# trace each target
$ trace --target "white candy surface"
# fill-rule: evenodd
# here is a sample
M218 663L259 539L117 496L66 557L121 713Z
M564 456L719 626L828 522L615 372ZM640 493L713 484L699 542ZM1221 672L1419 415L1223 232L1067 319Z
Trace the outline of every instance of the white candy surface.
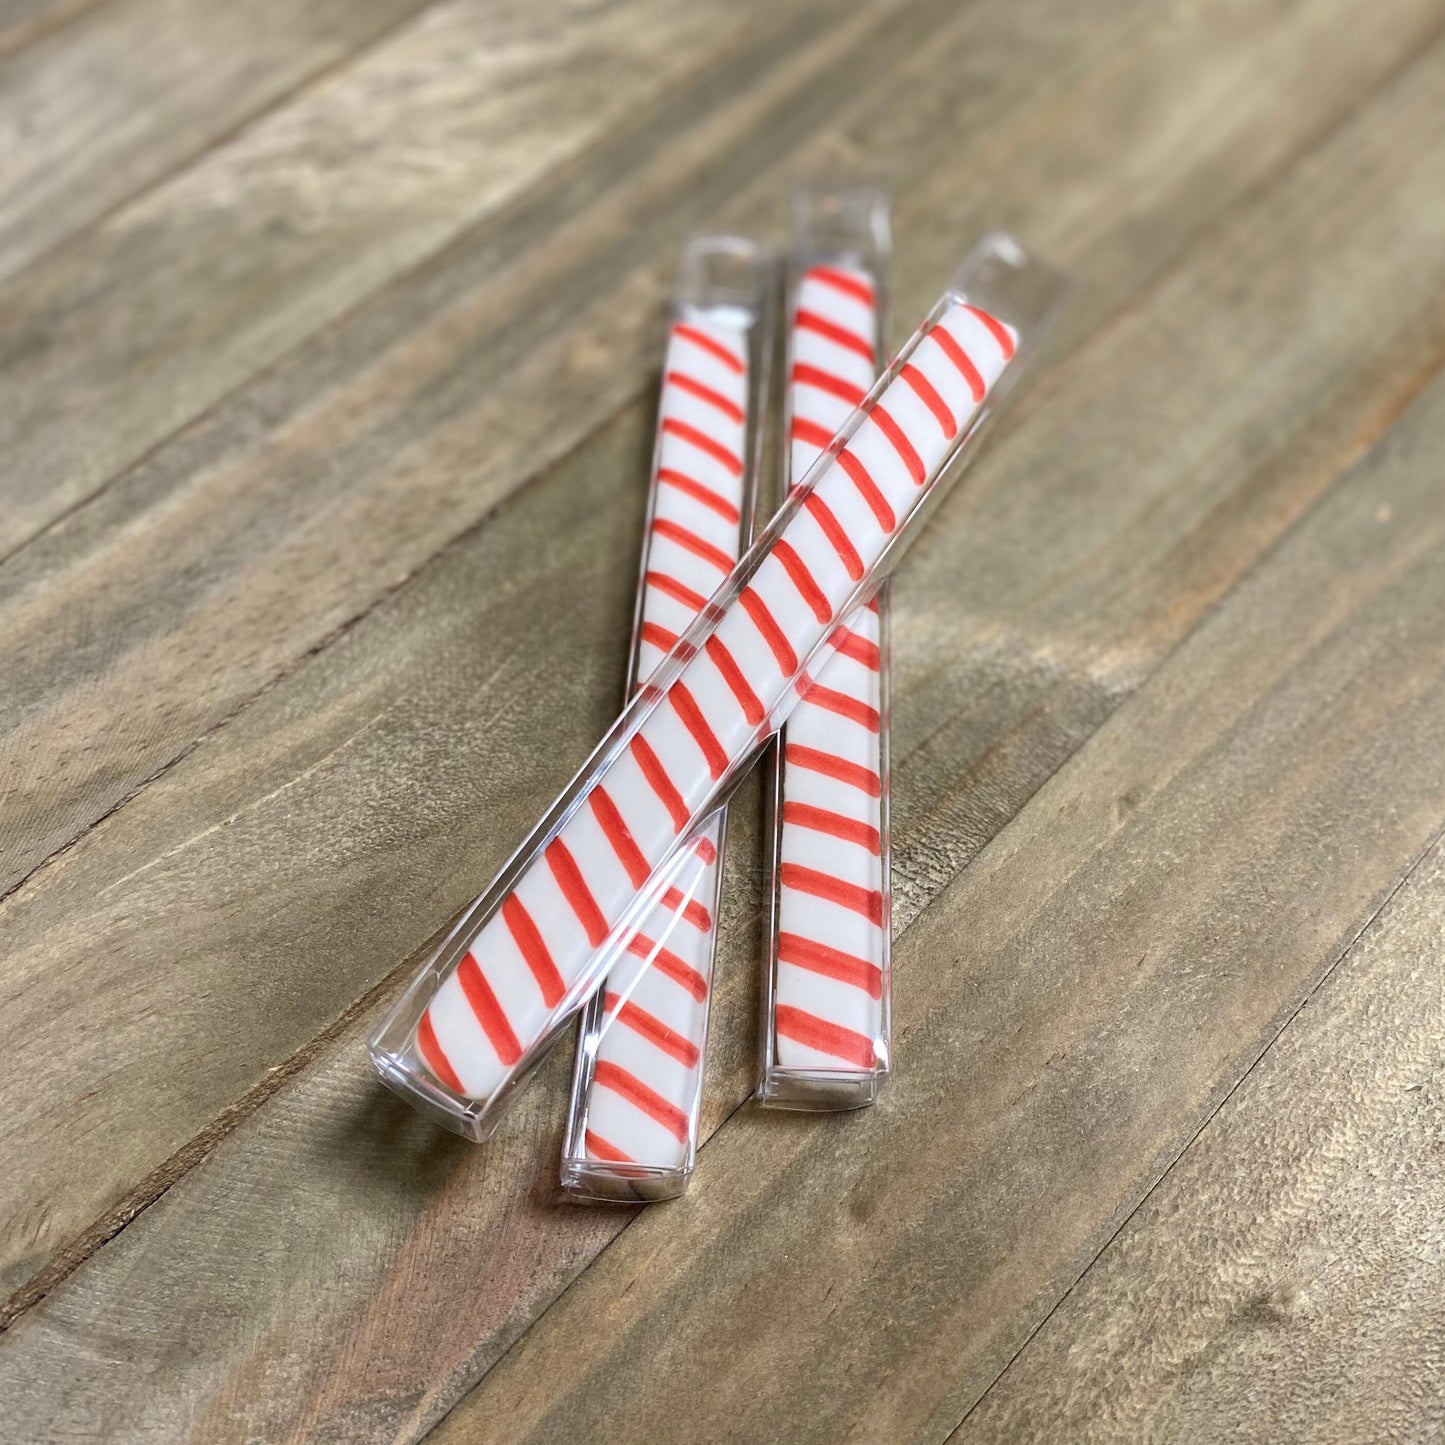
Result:
M785 1070L872 1072L882 1052L884 947L879 648L880 619L876 608L863 606L846 618L844 644L817 675L815 688L797 704L783 730L777 964L770 1019L774 1059ZM865 271L815 266L799 282L791 340L791 477L802 478L872 384L874 368L862 353L877 344L876 286Z
M423 1017L417 1039L422 1053L442 1082L473 1098L489 1098L529 1047L543 1036L559 1013L560 990L582 979L594 952L637 894L623 852L602 830L597 807L611 804L647 867L660 866L677 839L694 828L717 780L759 740L763 716L787 712L796 664L836 629L840 609L926 492L926 487L1014 351L1011 336L996 320L954 301L918 345L839 455L824 471L740 596L730 603L704 647L688 661L622 754L598 776L586 800L487 923ZM708 554L691 539L679 549L706 562ZM698 449L680 429L675 438L695 453Z

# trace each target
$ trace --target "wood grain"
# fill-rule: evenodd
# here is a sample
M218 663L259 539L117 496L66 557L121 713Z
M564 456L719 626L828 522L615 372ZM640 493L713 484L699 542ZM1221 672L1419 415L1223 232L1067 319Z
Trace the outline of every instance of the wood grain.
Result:
M1389 431L1445 357L1439 4L1397 0L1362 25L1348 0L1092 6L884 0L846 10L800 1L781 6L583 5L561 35L556 12L442 5L38 264L0 299L24 319L0 409L33 425L19 497L41 507L0 572L0 828L12 894L0 904L0 1265L15 1323L0 1342L0 1408L17 1439L418 1439L482 1378L443 1435L553 1439L561 1429L767 1439L943 1437L1024 1346L1152 1188L1409 868L1441 821L1439 386ZM629 606L663 292L676 239L702 224L773 230L788 179L865 173L896 184L900 315L920 310L982 219L1007 222L1090 279L1051 368L910 558L897 592L901 1079L870 1118L806 1122L733 1113L751 1088L756 942L755 815L736 808L701 1177L689 1199L645 1215L560 1208L553 1191L566 1060L556 1056L487 1150L442 1137L373 1084L360 1039L452 910L486 879L614 711ZM1271 1397L1230 1395L1225 1358L1186 1418L1208 1422ZM1147 1372L1125 1404L1138 1420L1163 1418ZM1415 1330L1378 1377L1429 1351ZM1406 1396L1399 1428L1431 1422Z
M0 491L0 554L9 552L53 524L182 427L383 284L516 199L548 172L575 159L625 118L739 48L761 45L796 13L756 3L558 0L543 10L526 0L441 4L316 89L260 119L197 164L109 216L80 242L0 288L0 393L5 399L7 465Z
M655 315L669 251L680 231L724 215L738 224L772 223L785 175L869 166L896 176L904 251L899 307L920 312L980 214L1003 214L1090 267L1091 292L1080 316L1105 316L1137 275L1150 273L1220 196L1245 192L1418 45L1438 20L1434 5L1402 6L1347 54L1340 45L1341 5L1325 3L1265 21L1259 8L1224 5L1151 27L1120 54L1094 60L1088 44L1105 47L1103 11L1080 16L1077 34L1025 9L968 11L944 33L940 63L971 81L947 114L907 107L905 88L876 85L882 46L868 25L851 37L846 70L834 44L778 71L772 92L660 156L651 136L736 92L748 67L723 66L712 90L643 115L618 145L500 228L490 228L287 364L0 571L0 786L4 791L3 886L16 884L388 591L437 548L648 386ZM1157 71L1192 63L1188 47L1218 57L1203 98L1160 93ZM1055 135L983 123L1030 89ZM998 54L1033 56L1060 81L1040 91L1018 78L1032 72L975 61ZM861 101L850 124L819 130L842 80ZM706 166L714 188L703 196L678 186L679 167ZM909 45L938 26L926 7L903 34ZM808 149L777 163L788 131ZM1174 145L1167 162L1152 139L1162 129ZM1222 88L1247 98L1227 107L1212 102ZM1079 125L1080 116L1108 117L1102 131ZM913 94L931 73L915 66Z
M954 1427L1208 1119L1439 834L1445 806L1441 710L1445 705L1445 486L1436 460L1445 437L1445 381L1436 383L1384 444L1318 506L1058 773L896 946L898 1077L877 1107L830 1123L738 1113L709 1144L687 1211L650 1211L629 1227L436 1432L437 1442L596 1439L622 1418L639 1437L803 1441L938 1439ZM700 1388L688 1361L725 1359Z
M837 84L841 61L867 94L866 59L877 66L885 6L864 7L847 25L821 28L806 4L738 50L717 52L704 81L636 110L582 170L563 167L429 268L403 281L138 469L0 569L0 608L11 670L0 725L23 768L3 768L6 890L194 745L195 740L327 641L530 476L574 447L644 386L654 360L663 283L677 241L769 157L810 135L851 93ZM709 191L680 185L693 164L709 164ZM917 45L919 16L894 45L906 52ZM677 135L674 145L659 152L657 129Z
M485 1370L626 1220L551 1207L559 1099L534 1088L499 1147L461 1152L380 1105L358 1051L362 1019L295 1059L300 1076L272 1096L263 1074L349 1007L490 871L612 709L637 513L616 505L643 466L647 404L631 408L228 723L13 900L12 919L35 931L30 975L63 1031L33 1065L75 1113L16 1121L9 1141L54 1174L31 1191L20 1248L33 1265L156 1168L140 1201L166 1194L10 1332L0 1362L13 1386L60 1337L86 1344L88 1368L36 1377L61 1426L145 1421L157 1377L176 1383L166 1424L208 1433L353 1439L419 1431ZM1256 103L1224 112L1199 98L1253 76L1228 34L1231 8L1156 19L1115 42L1136 61L1103 66L1109 98L1126 88L1091 166L1080 172L1078 106L1102 98L1093 74L1067 76L979 135L977 156L938 123L902 198L941 188L942 159L994 167L1004 207L1049 232L1119 174L1126 181L1080 260L1098 281L1072 356L1040 390L903 574L931 577L900 640L912 692L978 718L944 780L962 798L988 761L980 812L1015 807L1151 669L1402 403L1440 346L1439 284L1429 187L1404 183L1434 162L1426 57L1357 118L1260 84L1293 38L1365 93L1429 31L1402 26L1395 55L1339 41L1337 8L1317 4L1263 29ZM746 910L729 936L709 1128L750 1084ZM248 1088L259 1108L204 1164L167 1159ZM1188 155L1157 153L1138 115L1218 112ZM912 844L920 877L942 878L959 801ZM112 980L107 1039L88 1045L79 1016L101 977ZM899 77L915 88L951 57L935 44ZM1192 85L1158 86L1160 53L1177 55ZM1227 226L1220 219L1219 170L1237 175ZM1387 136L1423 135L1413 157L1388 156ZM565 621L535 605L564 578ZM667 1210L682 1224L706 1206L706 1178L697 1197ZM834 154L842 125L833 123L803 158ZM1252 399L1235 393L1251 367L1271 383ZM914 752L931 736L922 710L907 723ZM1333 304L1329 324L1301 325L1321 295ZM1075 183L1040 193L1040 181L1062 167ZM1233 450L1203 467L1221 427ZM80 1183L75 1141L90 1139ZM77 919L78 898L103 904Z
M1445 994L1445 850L1438 843L1123 1228L951 1438L956 1441L1167 1439L1186 1443L1227 1439L1424 1441L1445 1436L1445 1396L1439 1376L1445 1338Z
M325 722L332 704L311 693L313 659L286 686L264 694L254 720L242 712L235 737L244 753L209 746L140 795L3 906L0 916L9 938L7 978L17 1005L8 1016L25 1063L13 1060L17 1085L28 1069L40 1071L54 1085L54 1098L32 1098L30 1118L10 1117L7 1140L13 1147L31 1149L31 1174L7 1237L9 1282L16 1286L43 1264L48 1255L118 1203L217 1112L263 1079L266 1071L331 1021L432 933L486 878L535 816L538 799L550 796L616 706L615 671L577 670L574 652L560 652L551 635L575 630L570 613L543 612L528 620L526 634L535 641L504 670L492 651L493 669L474 673L470 691L461 684L450 657L436 649L448 627L426 605L417 613L409 601L404 611L409 638L405 656L423 666L423 674L392 670L403 655L361 657L334 725ZM484 511L490 499L466 462L505 449L511 467L537 465L522 428L536 428L537 441L553 420L557 392L570 387L561 352L577 353L566 333L561 341L530 362L519 392L507 392L478 411L467 409L455 432L435 442L435 466L426 474L415 469L415 428L424 418L400 404L386 418L401 454L400 467L369 427L363 427L352 452L358 471L334 466L335 433L320 424L313 434L314 459L302 475L323 489L306 540L312 551L305 564L286 545L288 516L281 509L300 505L297 471L268 473L269 452L247 471L244 486L225 489L224 497L253 508L257 531L238 561L238 581L254 580L258 565L265 574L264 614L241 615L246 602L231 591L211 600L212 573L168 570L166 552L200 545L218 572L226 563L224 540L242 545L233 517L205 522L205 512L183 509L175 524L148 514L136 523L141 530L159 527L163 535L146 559L209 603L208 614L239 647L265 647L271 627L289 628L297 614L297 580L317 574L342 579L359 574L374 597L378 579L356 565L355 543L380 558L433 512L436 527L454 528ZM552 493L543 505L546 521L528 522L536 542L525 545L508 532L489 563L472 565L444 603L446 614L460 606L473 636L493 607L517 596L551 595L527 587L552 588L550 531L582 528L581 546L591 546L610 561L612 582L625 590L631 581L636 520L633 513L601 530L601 518L583 526L593 507L580 498ZM83 708L92 707L98 720L123 715L131 721L123 736L107 735L103 721L95 724L96 750L120 759L151 719L159 732L187 702L177 687L203 688L206 668L223 648L215 635L203 636L183 678L166 664L170 687L151 685L140 710L111 710L78 682L68 713L52 712L57 724L86 730ZM632 439L646 434L649 402L630 408L617 433L579 453L579 468L564 475L574 479L594 467L606 497L635 496L646 447ZM56 1096L89 1138L106 1137L105 1163L87 1172L89 1190L76 1189L74 1168L59 1158L73 1148L79 1135L39 1125L42 1116L52 1120ZM620 294L615 305L633 316L631 332L611 331L612 340L632 346L640 376L653 364L657 311L634 295ZM516 710L518 691L526 691L535 726L515 736L506 755L496 755L498 735L476 733L475 718ZM462 793L437 792L425 779L441 775L413 770L424 755L445 772L462 763L473 771L469 788L491 793L487 805L472 810ZM192 1050L200 1036L207 1040L208 1067L181 1091L164 1084L159 1106L154 1083L169 1078L171 1046ZM598 370L616 366L617 353L607 351L601 337L581 353L585 368L573 383L581 394L616 382ZM118 1008L104 1038L86 1032L84 1003L99 987L129 1001ZM538 387L544 374L552 391L547 405L513 411L511 436L497 431L499 409ZM374 455L384 495L371 504L354 494L360 465ZM151 597L162 619L187 626L186 598L157 587ZM917 84L917 74L906 72L859 102L884 106ZM314 789L314 803L330 818L321 847L320 813L301 831L292 808ZM753 111L754 145L775 152L777 128ZM879 51L865 32L851 43L858 65L876 68ZM174 633L130 657L129 668L165 655L178 638ZM310 880L284 909L276 909L276 879ZM102 572L124 567L133 576L140 558L108 547ZM557 587L577 609L610 617L593 598ZM620 257L637 245L619 218L619 230L610 239ZM365 754L377 771L369 781L356 778L349 768ZM374 754L342 746L357 733L383 750ZM407 585L396 597L441 599L443 595ZM449 404L465 405L473 385L456 383ZM90 666L81 646L65 654L81 671ZM431 373L404 384L433 395ZM243 1020L258 1005L267 1017L258 1030ZM27 643L44 646L44 628L37 623L26 635ZM428 474L439 492L428 502L419 481ZM245 835L247 863L227 854ZM193 967L198 953L210 960L204 981ZM395 899L394 910L376 911L378 893ZM373 391L349 402L362 417ZM108 1062L122 1055L135 1065L114 1071ZM505 530L513 513L506 508L493 521ZM53 618L57 616L44 593L33 596ZM1013 12L999 8L1010 34L1016 22ZM534 554L539 574L517 561ZM220 670L224 679L241 657L231 657ZM95 904L77 911L73 901L83 895ZM894 129L892 143L905 148L909 139ZM950 59L946 49L928 60L936 66ZM648 289L659 285L651 269L642 279ZM398 847L407 851L410 860L398 871ZM274 702L291 719L283 725L271 707ZM769 205L776 207L777 177L769 188ZM511 768L521 769L524 782L505 778ZM426 713L415 712L421 697L432 699ZM976 38L978 19L969 17L967 33ZM591 655L621 657L601 645ZM266 883L251 872L263 860ZM914 50L929 32L927 26L914 36ZM482 339L463 333L469 345L485 346ZM84 754L73 761L85 767L95 758ZM21 1029L32 1030L29 1045L21 1042ZM373 725L380 714L391 720L379 729ZM230 724L211 743L232 734ZM368 648L381 635L367 632ZM330 755L341 748L340 766ZM437 757L443 747L453 762ZM252 825L237 831L240 818ZM18 661L31 654L17 648Z
M118 0L82 14L7 56L5 16L0 15L0 151L7 163L0 171L0 279L16 272L161 177L422 8L426 0L329 0L304 6L273 0L217 5L204 0Z

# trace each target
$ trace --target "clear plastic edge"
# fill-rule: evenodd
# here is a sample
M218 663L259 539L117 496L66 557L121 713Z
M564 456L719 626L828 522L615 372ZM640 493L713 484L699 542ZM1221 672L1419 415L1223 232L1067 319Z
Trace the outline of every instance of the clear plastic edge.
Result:
M759 1069L755 1097L761 1107L793 1110L839 1111L871 1106L891 1068L891 875L889 730L892 712L888 645L891 589L885 580L874 592L880 633L880 792L879 805L882 894L881 927L881 1017L874 1045L877 1063L870 1069L808 1069L785 1066L778 1058L775 1027L782 906L781 860L782 856L786 729L770 753L767 779L764 866L767 912L759 1036ZM880 358L888 354L892 253L890 196L883 188L868 184L798 187L789 197L792 237L784 311L787 346L783 374L788 379L793 371L791 322L803 273L815 265L847 266L867 272L876 293L875 341ZM785 382L782 463L785 493L791 483L792 387Z
M533 853L552 839L575 810L599 759L609 753L606 737L541 821L514 851L483 894L466 907L435 954L393 1006L367 1043L369 1056L384 1084L436 1123L475 1142L484 1142L494 1129L507 1099L525 1084L586 1002L586 994L574 989L564 1002L564 1014L528 1050L503 1088L486 1100L465 1099L439 1082L416 1058L414 1030L432 995L465 952L485 919L527 866ZM742 509L746 536L754 533L767 393L775 345L776 257L771 247L750 237L721 232L688 237L681 246L668 325L720 309L747 328L749 336L749 419ZM644 919L648 918L688 863L692 847L726 806L725 797L678 843L598 952L608 956L608 966L595 974L594 986L607 976ZM641 548L623 716L636 710L646 550ZM656 478L660 441L654 439L644 536L649 535L657 496Z
M692 237L682 249L671 317L674 322L722 307L748 315L751 357L747 412L747 446L740 534L746 547L756 526L766 411L776 327L776 268L773 254L753 239L734 235ZM606 1027L603 985L583 1004L560 1165L560 1188L575 1203L638 1203L676 1198L684 1192L695 1164L701 1107L702 1061L697 1065L696 1084L687 1110L688 1124L684 1158L675 1168L629 1162L624 1164L590 1158L587 1153L588 1103L597 1056ZM712 898L705 900L714 920L719 916L726 843L726 805L704 818L689 834L684 848L716 829ZM638 683L645 584L650 548L645 541L641 551L626 696L631 697ZM657 499L661 441L654 445L643 537L649 537ZM702 1053L705 1058L712 992L712 963L708 966L709 990L702 1006ZM751 274L719 274L719 262ZM712 933L712 954L715 959L717 933Z
M503 1083L484 1100L459 1096L408 1064L417 1024L435 992L524 872L585 801L599 775L620 755L771 552L773 545L933 323L952 304L969 300L1013 328L1018 338L1015 356L971 419L954 440L921 499L836 611L843 617L875 591L978 451L977 443L1027 370L1076 287L1069 277L1035 257L1006 232L990 231L970 250L946 290L858 408L641 689L486 890L465 909L442 944L367 1043L372 1062L387 1085L444 1126L480 1142L490 1134L510 1098L527 1081L580 1008L614 966L623 947L688 858L691 831L679 837L565 993L544 1030L527 1047ZM760 723L751 743L718 777L692 814L698 822L724 805L788 715L797 682L831 647L826 637L801 655L782 704Z

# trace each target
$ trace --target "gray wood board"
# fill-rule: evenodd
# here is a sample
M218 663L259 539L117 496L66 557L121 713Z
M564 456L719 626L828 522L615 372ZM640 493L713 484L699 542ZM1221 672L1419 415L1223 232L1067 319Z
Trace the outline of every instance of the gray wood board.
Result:
M611 587L632 585L638 523L636 511L614 512L619 497L639 506L651 400L633 406L570 457L561 491L551 490L521 524L535 529L530 544L511 531L515 507L496 513L497 538L482 538L492 562L447 573L447 596L431 591L432 582L395 584L411 636L405 654L359 664L370 681L338 704L352 733L327 723L312 669L342 642L361 632L371 645L384 634L342 625L316 639L314 615L299 643L302 665L0 906L7 938L7 974L20 1005L7 1015L50 1032L50 1047L28 1062L55 1084L50 1098L17 1090L30 1100L30 1120L10 1119L6 1146L27 1152L28 1184L11 1183L20 1192L5 1239L12 1286L117 1206L124 1215L131 1192L214 1117L368 990L484 883L616 706L625 621L577 669L558 651L576 630L574 611L595 619L596 607L580 589L589 574L576 568L557 586L550 571L558 546L595 549ZM353 492L358 471L337 464L330 410L307 441L308 476L324 489L298 556L289 523L296 514L296 473L278 467L271 448L221 488L221 500L243 499L257 529L242 538L231 517L206 520L211 492L182 507L173 527L164 503L134 525L143 533L159 524L157 567L191 529L204 529L206 545L191 553L196 568L165 572L180 580L182 596L159 584L131 618L154 608L163 634L129 655L131 667L162 659L194 620L185 589L203 600L211 625L181 668L137 691L127 684L128 702L89 693L78 680L61 730L94 731L97 748L122 760L309 610L299 604L305 578L323 587L363 577L370 598L378 589L376 571L428 515L417 461L426 416L400 402L385 418L401 456L381 450L368 421L355 439L349 461L381 453L383 496ZM444 537L484 516L498 499L468 466L504 451L510 475L540 465L542 438L557 430L555 407L566 402L565 359L584 360L578 394L614 384L598 333L581 349L569 331L531 360L515 389L491 398L432 446L424 461L445 492L429 502L434 525ZM470 638L495 606L523 597L525 632L493 639L511 661L504 673L464 670L435 650L451 624L410 610L418 597L443 607ZM659 324L660 257L639 290L612 298L617 325L606 334L635 348L640 377L654 366ZM423 755L441 769L466 762L478 786L494 790L487 807L467 809L413 769ZM494 762L497 734L477 733L475 719L517 708L520 693L537 723ZM400 749L395 768L355 781L349 767L364 754L342 747L355 732ZM180 1091L169 1086L168 1046L155 1029L187 1051L204 1039L209 1067ZM79 1188L71 1163L41 1155L56 1150L69 1156L82 1136L107 1140L103 1164ZM84 1025L84 1002L103 983L118 1004L105 1035L88 1030L73 1048L70 1030ZM229 853L264 818L268 837L242 862L215 857L204 882L191 871L213 848ZM303 912L276 908L275 870L312 878ZM413 815L424 831L397 876L399 838L383 819ZM290 810L302 795L318 789L331 821L301 830ZM145 559L108 549L102 573L146 578ZM37 570L31 599L50 615L73 615ZM361 874L378 867L395 879L388 909L377 909L377 884ZM634 245L624 219L607 240L619 259ZM92 763L84 749L58 744L63 769ZM450 390L451 405L466 405L477 382L464 376ZM345 404L360 417L377 394L365 386ZM277 733L273 704L292 710L293 723ZM416 707L432 693L438 710L429 726ZM76 1128L55 1131L56 1097ZM236 592L264 576L263 593L243 601ZM339 928L357 944L344 950L326 946ZM28 641L43 645L44 627L33 612ZM76 868L102 863L78 892ZM594 671L589 659L614 656L616 670ZM396 795L377 780L416 778ZM530 780L526 786L502 783L513 766ZM235 585L215 575L236 556ZM957 236L939 236L944 268ZM84 671L84 647L60 655ZM537 611L541 585L556 610ZM423 693L415 665L443 670L429 673ZM258 1004L266 1021L241 1021ZM375 727L379 712L402 730ZM584 485L592 502L564 493ZM556 268L576 250L544 259ZM354 712L355 703L371 697L371 712ZM756 145L776 144L765 126Z
M449 0L314 88L268 114L152 190L111 213L72 245L0 286L0 394L3 398L7 465L0 479L0 556L43 531L234 390L464 232L515 203L544 176L568 165L687 85L749 57L754 68L778 64L797 47L808 7L712 0L556 0L543 9L528 0Z
M1196 1139L966 1419L954 1441L1107 1440L1435 1441L1445 1437L1445 974L1445 849L1435 846Z
M738 1113L706 1147L695 1192L683 1209L653 1209L624 1232L444 1423L437 1442L599 1439L619 1419L641 1438L807 1441L937 1439L961 1420L1437 838L1445 812L1445 633L1438 624L1445 604L1445 382L1437 382L1388 439L1306 518L1047 785L895 947L898 1076L875 1109L829 1122ZM725 1360L700 1386L689 1361ZM1009 1438L1074 1438L1067 1428Z
M302 86L308 85L421 8L426 0L332 0L299 5L287 0L253 0L216 5L210 0L112 0L7 53L4 15L0 15L0 224L0 278L40 258L127 199L174 171Z

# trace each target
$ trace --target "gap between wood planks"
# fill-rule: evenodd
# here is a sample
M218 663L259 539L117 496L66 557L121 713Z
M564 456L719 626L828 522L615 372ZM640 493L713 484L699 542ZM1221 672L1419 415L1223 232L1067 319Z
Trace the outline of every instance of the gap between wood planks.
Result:
M195 750L292 677L313 660L344 639L420 575L457 547L466 543L516 502L528 488L541 483L609 428L624 411L641 400L642 388L638 394L583 435L554 461L526 479L463 530L458 532L374 597L365 607L333 628L241 700L105 810L73 838L41 859L28 873L0 893L0 906L78 846L90 833L185 761ZM8 1322L5 1305L0 1305L0 1331Z
M1244 1087L1297 1018L1354 952L1367 932L1445 838L1445 823L1434 833L1373 910L1366 916L1336 957L1297 1002L1245 1070L1215 1102L1194 1131L1093 1252L1087 1262L1028 1333L1010 1357L950 1430L944 1445L956 1439L970 1417L1025 1352L1056 1312L1068 1302L1099 1260L1147 1204L1239 1090Z
M270 1070L265 1080L232 1104L145 1179L121 1202L78 1236L0 1306L0 1332L31 1308L198 1164L237 1126L257 1112L283 1085L320 1054L351 1023L401 985L447 928L442 929L424 946L353 1003L306 1044ZM527 477L476 522L417 564L406 576L317 643L241 703L102 816L110 816L192 752L198 744L344 636L416 576L516 502L640 399L647 386L643 383L631 397L559 459ZM1445 355L1437 354L1381 405L1330 462L1331 481L1312 504L1237 578L1155 664L1161 663L1261 565L1329 492L1335 481L1388 427L1445 362ZM1239 205L1246 205L1273 185L1279 175L1290 170L1330 140L1354 115L1416 63L1418 52L1396 65L1358 102L1293 149L1271 171L1241 193ZM1170 261L1120 308L1076 340L1073 349L1054 358L1057 367L1095 336L1119 325L1185 264L1192 249L1224 221L1201 225L1190 247ZM407 276L432 266L441 255L464 243L470 228L379 289L400 285ZM1031 394L1017 410L1020 416L1045 403L1050 382L1042 377L1037 396ZM32 869L26 880L65 854L84 836L85 832ZM299 345L304 345L345 318L340 316ZM581 166L597 147L593 145L574 162ZM1445 31L1443 22L1428 44L1433 44ZM378 293L373 293L351 310L359 310ZM735 1108L719 1123L719 1128L737 1112Z
M93 492L66 509L43 528L0 557L0 567L144 467L186 432L199 428L234 404L235 399L284 369L299 354L350 325L380 298L413 284L420 277L444 264L449 255L473 242L480 230L505 229L509 218L537 206L539 193L544 197L590 166L600 152L626 145L648 125L651 117L697 87L699 77L724 71L751 48L746 35L733 48L684 73L653 97L638 119L618 132L602 135L543 174L537 185L519 194L497 210L468 225L313 330L153 444ZM72 837L39 860L0 895L0 905L65 856L99 824L114 815L191 754L200 743L245 712L247 708L347 634L451 548L500 514L509 502L550 475L642 398L650 381L642 381L623 403L552 462L525 478L472 525L417 561L399 580L289 662L271 678L245 697Z
M646 381L608 416L551 464L525 477L493 508L417 563L395 583L308 648L224 714L65 843L50 852L0 894L0 906L75 848L92 830L116 814L193 753L195 749L332 646L457 544L502 513L508 503L545 479L646 394ZM313 331L153 445L87 496L0 558L0 567L144 466L183 433L199 427L259 381L279 371L292 357L350 323L380 296L404 286L440 264L448 254L468 243L475 231L533 203L532 193L523 193L494 215L466 228ZM1244 206L1266 193L1277 177L1294 168L1349 123L1357 113L1415 63L1417 51L1387 70L1377 85L1283 157L1276 167L1240 193L1237 204ZM1426 370L1380 413L1378 425L1364 430L1337 459L1336 475L1362 454L1427 383L1434 370ZM1105 318L1087 334L1091 338L1121 324L1130 311L1163 286L1183 261L1182 255L1170 262L1111 316ZM546 176L548 182L585 168L596 153L615 143L615 137L600 137ZM1040 403L1031 390L1015 408L1014 418L1026 416ZM659 103L691 86L696 70L660 94ZM1420 51L1431 49L1445 34L1445 21L1421 44ZM1079 337L1070 351L1056 355L1052 364L1057 368L1080 348L1087 337ZM350 53L340 67L372 47L368 44ZM1205 238L1215 226L1205 224L1197 235ZM9 1316L0 1304L0 1329ZM310 87L310 80L297 87L293 95ZM385 32L388 36L407 22L402 21ZM1038 387L1047 390L1047 375Z
M455 924L460 913L449 919L418 949L291 1055L269 1069L265 1080L229 1105L207 1126L150 1173L121 1201L52 1257L45 1267L0 1303L0 1337L17 1320L210 1154L228 1134L261 1108L280 1088L323 1052L354 1020L398 991ZM419 574L468 541L519 500L523 492L563 466L613 423L625 406L579 438L574 445L378 595L367 607L334 629L210 727L103 814L79 836L44 859L15 887L0 895L1 903L47 866L73 849L87 834L184 761L198 747L331 646L339 642L412 581Z
M662 84L636 112L621 119L616 130L599 134L549 165L494 210L461 221L445 237L305 333L152 442L91 491L66 507L32 534L0 553L0 567L146 466L188 432L199 429L256 386L277 374L297 357L353 323L381 299L414 283L490 229L505 233L510 218L527 212L591 167L596 157L613 149L624 150L647 133L657 118L697 91L707 77L722 76L759 51L761 43L745 31L730 48L713 49L706 61L678 74L672 84ZM805 22L811 11L805 9L791 24L770 34L775 49L786 49L783 41L815 35L817 26ZM898 12L928 8L928 0L880 0L880 17L869 30L873 34ZM171 172L172 180L214 150L213 146ZM695 114L699 127L717 113L721 105ZM96 229L89 223L66 242L67 247ZM264 111L231 133L231 139L269 112ZM365 54L369 47L349 54L342 68ZM314 87L305 82L292 94L292 101Z
M1000 1369L944 1437L946 1444L954 1439L972 1413L1021 1356L1044 1325L1073 1294L1095 1264L1205 1132L1232 1097L1248 1080L1306 1006L1355 950L1370 928L1445 838L1443 823L1418 851L1373 909L1362 919L1330 963L1287 1014L1237 1079L1215 1100L1199 1124L1118 1221ZM1217 598L1151 669L1151 677L1276 556L1326 503L1351 468L1388 430L1404 409L1445 367L1445 352L1437 352L1395 397L1389 397L1338 456L1339 463L1332 481ZM602 1257L621 1240L637 1217L627 1221L570 1282L530 1320L520 1335L420 1438L429 1438L526 1339L528 1335ZM749 1097L727 1113L710 1136L699 1143L699 1151L752 1101ZM1049 775L1049 779L1068 765L1075 754L1071 752ZM909 923L895 937L905 937L913 923Z
M176 161L90 217L85 223L3 277L6 285L49 263L85 239L121 211L149 196L256 124L289 105L310 90L318 89L336 75L386 43L442 0L417 0L416 8L388 24L350 50L321 65L206 140L199 148ZM85 505L88 497L65 510L34 535L0 557L0 565ZM96 496L143 462L167 440L168 436L105 483ZM112 0L96 0L44 33L53 33ZM20 47L7 48L0 38L0 58Z

